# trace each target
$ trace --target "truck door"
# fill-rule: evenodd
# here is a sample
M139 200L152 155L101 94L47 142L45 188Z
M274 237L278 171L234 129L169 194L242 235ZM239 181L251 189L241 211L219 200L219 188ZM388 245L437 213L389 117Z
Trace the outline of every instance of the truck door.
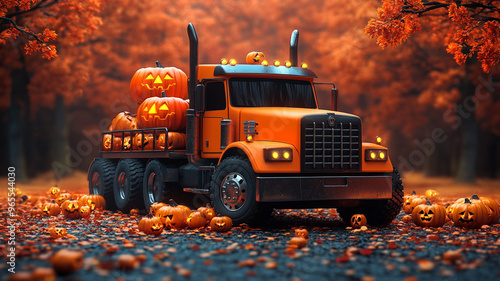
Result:
M205 94L204 98L205 104L205 110L202 122L202 152L206 154L213 154L213 157L217 157L223 151L220 147L221 135L221 128L220 124L222 120L228 118L227 100L225 92L225 85L223 81L209 81L205 83ZM209 158L212 155L208 155Z

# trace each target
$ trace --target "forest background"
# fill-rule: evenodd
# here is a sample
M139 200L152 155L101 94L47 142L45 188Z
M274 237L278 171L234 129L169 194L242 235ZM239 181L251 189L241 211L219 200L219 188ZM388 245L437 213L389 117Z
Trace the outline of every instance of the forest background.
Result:
M421 31L413 32L410 38L404 34L398 35L397 47L380 48L383 42L367 37L369 20L387 16L388 7L401 13L401 7L383 6L380 1L242 0L203 1L197 0L172 2L161 0L138 1L130 0L27 0L8 1L0 5L0 146L1 154L0 169L4 171L11 166L16 167L18 180L24 180L42 173L53 172L55 181L77 170L86 170L98 151L98 134L107 128L115 115L124 110L135 112L138 106L129 96L129 82L137 69L154 65L158 59L164 66L175 66L188 73L188 42L186 27L190 21L195 25L200 41L199 63L217 63L224 57L243 62L247 53L256 50L263 51L270 61L288 59L288 47L291 31L299 29L299 62L306 62L322 82L333 82L340 91L340 110L358 115L363 119L363 140L373 142L376 136L382 137L395 167L405 173L420 171L427 176L453 176L459 181L472 182L478 177L500 178L500 69L497 56L485 71L483 64L474 53L458 64L457 54L450 51L450 32L455 26L448 21L451 1L439 1L448 5L422 20ZM318 87L320 108L330 108L329 87ZM495 8L488 16L498 17L498 1L459 1L468 3L487 2ZM407 1L384 1L405 3L407 8ZM500 38L496 24L496 38Z

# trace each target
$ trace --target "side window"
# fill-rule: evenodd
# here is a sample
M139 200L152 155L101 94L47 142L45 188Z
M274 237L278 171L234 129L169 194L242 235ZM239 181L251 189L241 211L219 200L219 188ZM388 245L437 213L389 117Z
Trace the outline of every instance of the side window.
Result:
M210 82L205 85L205 110L209 111L214 110L224 110L226 107L226 103L225 90L224 83L222 82Z

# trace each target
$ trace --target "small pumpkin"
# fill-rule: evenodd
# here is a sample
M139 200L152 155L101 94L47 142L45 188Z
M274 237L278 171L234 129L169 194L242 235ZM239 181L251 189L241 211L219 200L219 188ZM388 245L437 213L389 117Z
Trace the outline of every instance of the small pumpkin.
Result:
M70 250L66 249L61 249L51 258L52 266L56 272L60 275L66 275L79 270L83 264L83 253L79 251Z
M168 132L167 137L167 149L185 149L186 147L186 135L185 133L173 132ZM157 140L156 145L156 149L163 150L165 150L165 134L160 134Z
M93 211L97 209L105 209L106 207L106 202L103 196L98 194L92 194L90 195L85 195L81 196L78 200L78 205L81 206L85 206L85 205L90 207L91 211Z
M403 210L407 213L411 214L411 201L416 198L419 197L414 190L411 195L405 195L403 198L404 201L403 206Z
M146 128L167 127L169 131L184 131L186 127L186 119L185 115L189 106L189 102L180 98L163 96L161 97L151 97L142 102L137 111L137 119L138 123L141 128Z
M350 222L351 226L355 229L360 229L362 226L366 226L367 224L367 220L365 215L363 214L355 214L351 217Z
M133 208L135 209L131 209L129 213L131 216L139 216L140 214L140 210L138 209Z
M82 206L79 206L79 217L82 218L86 219L86 218L90 217L92 211L90 206L86 205Z
M163 224L160 218L155 216L150 215L143 217L139 222L138 226L139 230L146 234L153 235L157 236L161 234L163 230Z
M169 202L170 206L177 207L181 208L184 212L186 215L186 217L190 215L192 212L192 210L188 207L184 205L179 204L172 199L169 199Z
M214 216L210 222L210 224L211 230L217 232L225 232L229 231L232 227L232 219L226 216L216 216L215 218Z
M489 217L488 224L496 224L500 218L500 207L498 203L494 199L487 197L479 197L479 198L482 202L489 210Z
M299 228L300 229L295 229L294 234L295 237L304 237L306 239L310 238L309 237L309 233L308 233L307 229Z
M61 189L60 191L59 187L55 186L53 187L51 187L48 192L48 195L54 199L56 199L59 195L61 193Z
M446 221L447 216L446 215L446 210L442 205L433 204L428 200L425 204L421 204L415 207L412 213L412 220L416 225L424 227L440 227L444 225Z
M412 214L414 208L419 205L428 203L427 202L427 198L424 196L419 196L417 197L412 199L408 208L405 207L405 212ZM407 212L408 211L410 212Z
M303 237L292 237L289 241L289 245L293 248L299 248L299 249L303 248L308 245L307 244L308 240Z
M113 137L113 142L111 141L112 137L112 135L110 134L106 134L103 136L102 145L102 150L107 151L112 151L110 150L117 151L121 151L122 149L122 139L119 137Z
M137 129L137 122L136 115L132 114L131 113L127 111L123 111L118 114L117 115L112 121L112 123L109 129L110 131L123 130L130 130Z
M45 267L37 267L32 271L30 280L43 281L55 281L57 277L55 272L54 269Z
M60 205L65 201L71 198L71 194L66 192L64 193L60 193L60 194L55 200L56 203Z
M43 216L44 216L44 214L43 210L37 207L34 207L34 208L30 210L30 213L31 217L36 218Z
M133 139L132 148L134 150L152 150L153 144L153 138L152 134L144 134L138 133L140 134L136 134Z
M261 64L265 59L265 54L262 52L258 51L255 51L248 53L246 57L246 63L249 64Z
M468 198L466 198L463 203L457 203L454 208L452 216L453 221L455 226L469 228L479 228L483 225L488 223L489 218L488 209L482 203L478 202L473 202Z
M148 67L137 70L131 80L130 87L130 95L135 102L139 104L148 98L153 97L161 97L163 91L169 97L175 97L185 99L188 97L187 86L187 75L180 69L173 67L163 67L160 62L156 62L157 67Z
M186 211L181 208L177 206L164 206L157 211L156 216L159 217L161 221L165 227L172 227L176 229L182 229L186 227L187 225L187 216L185 212Z
M66 228L62 227L52 227L51 229L50 227L49 233L51 238L61 238L66 236L67 234L67 232Z
M194 229L200 228L203 227L207 224L207 220L205 214L197 211L190 213L187 219L187 224L189 228Z
M425 191L425 196L432 204L432 202L436 202L438 198L439 194L436 190L430 189Z
M151 215L156 216L158 210L163 207L168 205L162 202L156 202L154 203L150 206L150 211Z
M59 204L55 203L54 199L53 201L45 204L44 205L42 210L45 216L55 216L59 215L60 211L60 209Z
M212 207L211 207L208 203L206 207L200 207L196 210L199 212L204 214L208 223L212 220L212 218L216 216L215 212Z
M61 211L66 219L76 219L80 218L78 201L71 199L66 201L61 205Z
M121 254L117 259L117 268L121 270L131 270L135 269L139 266L139 262L137 258L133 255L129 254Z

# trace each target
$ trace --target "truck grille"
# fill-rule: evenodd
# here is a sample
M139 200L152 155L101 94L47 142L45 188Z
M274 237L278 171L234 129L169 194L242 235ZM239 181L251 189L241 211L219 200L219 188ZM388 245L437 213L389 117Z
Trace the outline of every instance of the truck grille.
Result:
M302 118L302 150L301 153L302 172L324 172L347 171L359 171L361 167L360 161L361 145L361 122L359 118L350 116L335 115L335 123L331 126L328 120L329 115L314 115L310 116L306 116Z

